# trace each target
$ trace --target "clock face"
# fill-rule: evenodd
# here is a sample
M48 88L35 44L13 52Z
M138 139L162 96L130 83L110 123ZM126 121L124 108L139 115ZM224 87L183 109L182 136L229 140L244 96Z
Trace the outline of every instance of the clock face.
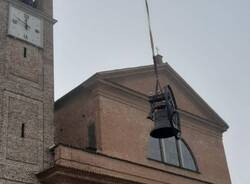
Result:
M43 47L43 20L30 14L22 10L16 8L12 6L10 6L9 17L9 25L8 34L15 37L23 40L33 44L39 47Z

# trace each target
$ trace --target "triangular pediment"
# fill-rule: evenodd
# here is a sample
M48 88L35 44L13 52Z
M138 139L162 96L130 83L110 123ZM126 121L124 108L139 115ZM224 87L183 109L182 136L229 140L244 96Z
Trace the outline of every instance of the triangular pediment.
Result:
M161 85L165 86L169 84L172 88L177 102L178 109L189 114L191 114L206 120L220 124L226 131L227 125L219 115L195 92L175 71L166 63L159 65L159 73ZM100 75L102 79L125 87L143 94L148 95L154 93L155 89L155 80L154 67L152 65L146 66L123 69L97 73L99 77Z

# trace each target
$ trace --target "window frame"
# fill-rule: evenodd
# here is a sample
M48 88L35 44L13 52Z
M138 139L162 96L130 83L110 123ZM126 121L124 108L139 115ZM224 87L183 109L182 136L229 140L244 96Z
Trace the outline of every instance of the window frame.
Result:
M86 149L93 151L97 151L97 147L96 134L96 126L94 122L90 123L87 127L87 144Z
M165 152L164 145L164 139L158 139L158 143L160 148L161 157L161 161L157 160L153 158L149 158L151 157L147 154L147 159L153 161L161 163L166 165L189 171L191 172L200 173L199 167L198 166L197 161L191 149L185 140L182 138L178 140L175 137L175 143L177 151L177 156L179 163L179 165L172 164L167 162L164 153ZM194 163L195 169L195 170L184 167L184 158L181 151L181 141L182 141L184 145L185 145L191 156ZM148 145L148 149L149 147L151 145Z

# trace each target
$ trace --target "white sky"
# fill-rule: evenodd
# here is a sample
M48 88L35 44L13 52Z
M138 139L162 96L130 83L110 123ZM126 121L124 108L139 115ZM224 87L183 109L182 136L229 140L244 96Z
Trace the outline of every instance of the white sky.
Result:
M230 126L229 131L224 134L224 142L230 171L233 184L246 184L250 182L249 166L250 162L250 132L250 123L248 118L250 111L250 54L250 0L149 0L153 27L156 43L165 59L204 99ZM61 0L54 0L54 17L59 21L55 26L55 95L57 99L97 72L107 70L151 64L152 63L147 26L144 0L75 0L71 1Z

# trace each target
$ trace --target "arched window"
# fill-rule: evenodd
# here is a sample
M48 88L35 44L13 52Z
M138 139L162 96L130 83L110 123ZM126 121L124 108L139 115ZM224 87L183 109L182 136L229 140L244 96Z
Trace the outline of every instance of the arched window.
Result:
M159 161L172 165L187 169L189 170L196 171L198 170L197 167L195 160L188 146L185 142L183 139L177 140L174 137L166 139L157 139L150 137L149 140L148 158L151 159Z

